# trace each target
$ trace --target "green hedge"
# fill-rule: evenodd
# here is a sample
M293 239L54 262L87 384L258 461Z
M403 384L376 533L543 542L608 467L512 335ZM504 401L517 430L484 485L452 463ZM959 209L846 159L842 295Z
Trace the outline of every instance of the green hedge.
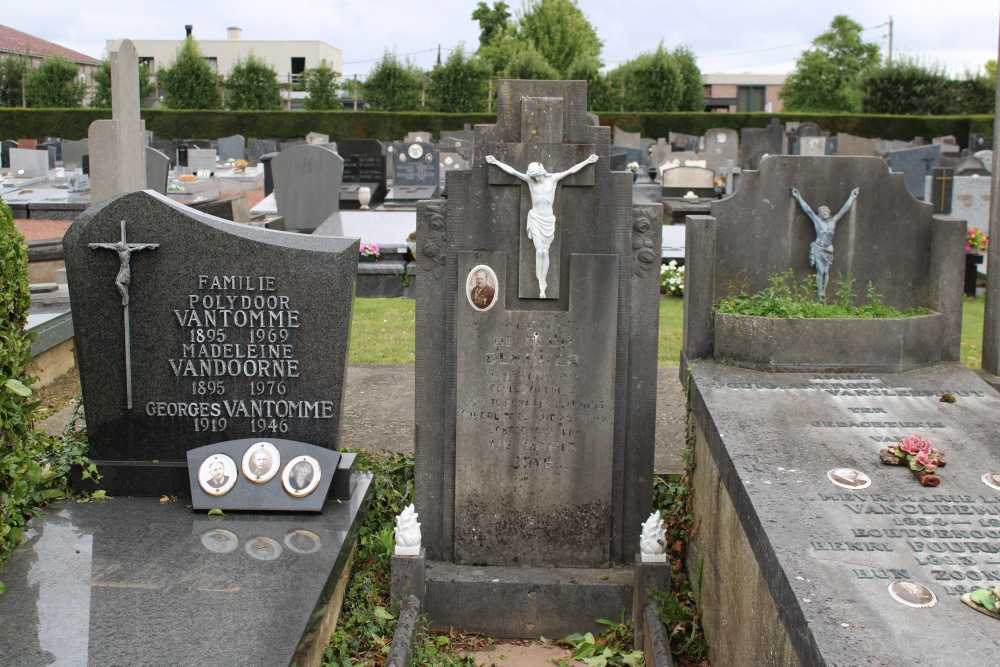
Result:
M451 114L412 112L364 112L342 111L314 112L261 112L189 111L150 109L142 112L146 127L162 139L207 139L239 134L247 137L288 139L314 132L328 134L332 141L348 138L400 139L409 131L429 131L437 137L442 130L461 130L464 124L495 123L495 114ZM992 116L909 116L794 113L771 114L759 113L603 113L599 115L602 125L614 126L652 138L667 137L669 132L702 135L710 128L766 127L775 116L783 123L791 121L813 121L832 134L842 132L859 136L908 141L917 135L929 140L934 137L952 135L964 146L971 131L992 137L994 120ZM77 140L86 137L90 123L101 118L111 118L107 109L2 109L0 113L0 138L42 138L48 135Z

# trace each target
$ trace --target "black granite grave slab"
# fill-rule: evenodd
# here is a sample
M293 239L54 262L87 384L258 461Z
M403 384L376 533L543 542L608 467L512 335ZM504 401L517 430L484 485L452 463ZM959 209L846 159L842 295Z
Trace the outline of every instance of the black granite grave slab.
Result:
M169 665L175 667L222 665L261 667L320 665L338 608L336 589L348 572L351 551L370 500L370 475L361 475L351 502L328 502L321 515L207 515L186 510L182 501L118 498L85 504L66 501L48 507L43 521L36 519L4 569L5 594L0 597L0 654L4 667L38 667L55 664L101 667L112 665Z
M439 186L438 154L433 145L421 142L403 144L398 151L391 154L393 162L393 186L385 199L389 200L403 200L414 201L436 197Z
M724 367L706 360L691 365L691 401L698 426L694 487L694 514L701 527L688 553L688 568L701 582L702 613L715 664L888 665L974 665L996 640L997 621L967 607L958 600L962 593L1000 583L1000 492L982 482L983 475L1000 470L1000 457L995 446L1000 396L967 367L943 363L908 373L774 374ZM878 452L901 438L919 433L947 456L947 465L938 469L940 486L923 488L906 467L882 465ZM937 598L933 606L918 608L905 605L890 593L889 585L903 580L924 586ZM840 468L855 469L871 480L866 488L835 485L831 471Z
M150 496L187 489L186 453L189 449L226 440L280 436L337 450L358 240L269 231L212 218L148 191L131 193L100 202L77 220L63 239L92 458L100 463L109 491L119 484L134 494L137 477ZM126 239L130 252L117 251Z
M344 160L343 176L340 199L342 209L360 208L358 197L358 188L364 186L370 189L371 199L369 206L373 208L382 202L386 195L386 157L383 153L381 144L377 140L365 139L345 139L338 142L338 153Z

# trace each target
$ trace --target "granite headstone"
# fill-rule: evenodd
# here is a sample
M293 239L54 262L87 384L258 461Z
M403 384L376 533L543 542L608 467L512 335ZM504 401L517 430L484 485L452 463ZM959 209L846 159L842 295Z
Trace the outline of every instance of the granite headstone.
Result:
M924 183L925 177L931 174L933 169L940 166L941 154L941 144L927 145L889 152L889 161L892 171L903 173L907 189L914 198L923 199L924 195Z
M745 169L756 169L761 155L781 155L785 153L785 135L780 122L777 118L772 118L770 124L764 128L745 128L741 129L740 146L740 168Z
M12 148L9 152L10 168L13 175L19 178L31 178L46 177L49 169L49 155L47 150Z
M278 148L278 142L274 140L264 140L253 138L249 138L247 146L247 159L251 162L258 162L263 155L277 152Z
M168 156L152 147L146 145L145 150L147 188L152 190L160 194L166 194L167 183L170 166L170 160Z
M394 201L414 201L436 197L439 189L438 154L433 145L426 142L415 142L402 145L399 150L393 153L393 186L385 199Z
M89 153L89 139L83 139L78 141L66 141L62 142L63 166L68 170L81 168L82 164L82 156Z
M338 153L343 160L343 176L340 195L340 207L346 209L359 208L358 195L358 187L368 187L371 195L370 207L378 206L386 197L386 159L380 143L373 139L344 139L338 142Z
M218 159L223 162L230 160L241 160L246 158L245 140L242 135L238 134L218 139L217 144Z
M91 455L104 477L102 485L115 495L172 495L188 487L186 452L193 448L229 439L283 437L337 450L357 252L358 239L322 238L266 230L219 220L147 191L120 195L95 204L71 226L63 239Z
M271 161L275 195L278 211L285 219L285 230L311 232L339 209L340 194L344 165L344 160L334 152L324 147L305 144L299 144L286 149Z
M739 162L739 135L737 131L729 128L712 128L707 131L704 137L705 150L698 156L706 160L706 167L716 171L726 166L728 161Z

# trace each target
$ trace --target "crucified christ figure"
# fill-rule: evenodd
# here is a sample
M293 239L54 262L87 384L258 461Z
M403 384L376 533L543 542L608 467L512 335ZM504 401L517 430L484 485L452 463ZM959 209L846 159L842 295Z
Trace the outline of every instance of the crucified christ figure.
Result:
M852 190L847 200L836 215L832 216L829 208L825 206L819 207L815 213L801 197L797 188L792 187L790 192L813 223L817 236L816 240L810 244L810 264L816 267L816 278L818 299L821 303L825 303L825 291L829 277L829 269L832 263L833 253L833 239L837 222L845 215L858 195L860 188L856 188Z
M529 164L525 173L519 172L510 166L498 161L493 155L486 155L486 163L495 165L505 172L522 180L528 185L532 204L527 216L527 226L528 238L532 240L535 248L535 270L540 292L540 298L544 298L547 285L546 279L549 267L549 249L554 237L556 219L553 212L553 204L558 182L564 178L579 171L589 164L595 163L598 159L598 155L592 154L586 160L571 167L565 171L553 174L547 172L541 162L533 162Z

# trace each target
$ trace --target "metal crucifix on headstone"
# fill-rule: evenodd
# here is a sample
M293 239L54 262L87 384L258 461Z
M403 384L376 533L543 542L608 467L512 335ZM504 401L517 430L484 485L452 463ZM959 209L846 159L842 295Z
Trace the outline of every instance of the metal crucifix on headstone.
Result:
M522 115L520 143L504 143L495 150L496 161L526 171L529 164L535 162L543 164L547 170L554 172L565 171L587 160L594 152L594 146L589 144L563 144L564 98L526 97L521 99ZM548 278L544 296L540 296L540 286L536 277L536 248L525 222L532 205L530 194L524 197L527 187L522 180L500 169L489 169L489 185L523 185L518 217L521 231L518 270L519 298L559 299L560 293L560 241L563 225L557 225L548 251L549 261ZM558 186L593 186L595 182L594 169L584 169L565 176ZM555 218L559 219L559 199L557 196L553 207Z
M130 258L132 253L143 250L154 250L159 248L159 244L127 244L126 229L126 220L121 220L121 237L119 241L114 243L91 243L87 245L92 249L105 249L114 251L119 255L120 265L115 281L122 298L124 333L126 387L128 409L132 408L131 359L129 306L129 287L131 280Z

